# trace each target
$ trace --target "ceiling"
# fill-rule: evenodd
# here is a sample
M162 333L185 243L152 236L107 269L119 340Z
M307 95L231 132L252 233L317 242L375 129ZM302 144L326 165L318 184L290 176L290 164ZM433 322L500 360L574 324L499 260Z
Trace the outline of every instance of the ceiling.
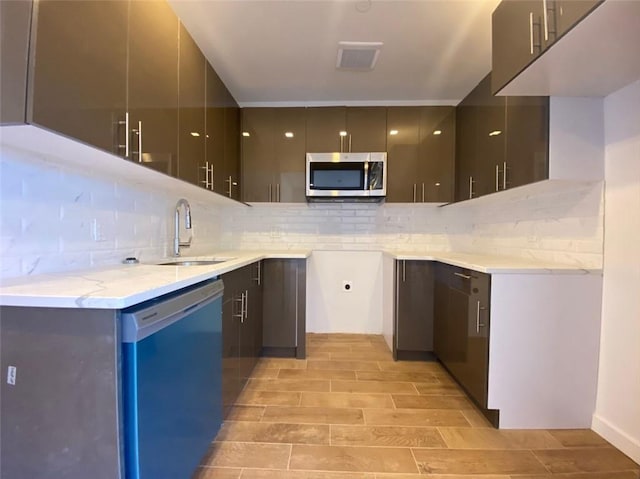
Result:
M457 104L491 69L491 14L500 0L339 0L308 1L304 0L169 0L175 11L241 106L404 105ZM335 69L339 41L384 42L376 67L371 71L347 71Z

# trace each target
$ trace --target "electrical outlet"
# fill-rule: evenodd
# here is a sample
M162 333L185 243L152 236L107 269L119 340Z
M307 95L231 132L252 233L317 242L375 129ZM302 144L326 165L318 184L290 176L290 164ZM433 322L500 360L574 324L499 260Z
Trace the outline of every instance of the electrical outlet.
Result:
M7 384L11 385L15 385L16 383L17 368L14 366L8 366L7 377Z
M93 219L92 222L92 237L95 242L101 242L106 241L106 237L101 224L100 223L97 219Z
M353 282L350 280L343 280L342 283L342 291L345 292L352 292L353 290Z

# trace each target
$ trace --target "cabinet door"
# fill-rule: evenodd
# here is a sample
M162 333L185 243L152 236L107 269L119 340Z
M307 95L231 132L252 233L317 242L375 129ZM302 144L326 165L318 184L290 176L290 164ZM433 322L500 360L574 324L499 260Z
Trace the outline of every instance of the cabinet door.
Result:
M263 347L285 350L290 350L299 359L303 359L305 355L305 306L306 284L306 260L290 259L271 259L263 261Z
M243 198L244 202L266 202L275 201L275 190L273 178L273 173L276 166L275 148L276 126L276 108L243 108L241 113L242 119L242 135L241 139Z
M491 96L491 73L480 82L474 91L477 99L478 109L478 117L476 121L476 159L477 163L476 170L475 196L481 196L503 189L500 182L500 170L505 160L506 114L506 97Z
M211 171L208 181L212 182L212 189L220 194L224 194L226 182L224 182L225 174L224 151L225 117L224 110L226 102L226 88L211 65L207 62L205 67L206 71L206 116L205 159Z
M467 391L478 403L481 407L486 408L487 404L488 376L489 346L489 318L490 276L481 273L473 272L469 297L467 330L466 339L466 360L464 368L464 374L460 379Z
M344 151L355 152L383 152L387 151L387 113L385 107L348 107L346 110L346 126L348 147L345 146Z
M475 197L475 184L477 180L476 169L476 125L478 114L478 106L472 104L465 99L460 103L456 109L456 122L455 175L456 180L455 189L455 198L457 202Z
M225 284L225 289L222 312L222 389L224 417L226 418L234 405L240 391L238 378L240 374L239 363L238 341L239 333L239 324L234 316L236 314L236 304L234 295L227 292L227 287Z
M124 145L125 125L119 125L119 121L125 121L127 85L127 49L128 1L41 1L36 4L35 43L31 47L35 57L32 80L32 108L27 122L34 123L105 150L124 156L124 148L118 149L120 144Z
M251 265L252 273L252 286L250 290L250 294L249 303L250 313L254 319L254 333L253 335L254 339L253 350L254 366L262 353L263 331L263 291L262 262L258 262Z
M275 156L274 184L272 188L274 192L273 202L306 202L305 191L306 113L304 108L277 108L275 112L275 128L274 132Z
M241 196L240 171L240 109L236 106L230 106L225 108L224 113L225 118L224 123L224 166L225 173L223 177L224 189L222 194L236 200L240 200Z
M505 161L499 176L499 180L502 189L519 186L543 180L548 178L549 113L549 97L507 97L506 120L506 150Z
M30 38L31 30L31 16L33 5L33 1L11 0L3 0L0 4L0 85L0 124L23 124L26 120L27 76Z
M418 186L416 182L416 173L418 169L420 140L420 131L421 109L414 107L388 107L387 112L387 125L388 129L387 146L387 191L386 202L414 202L419 201L418 194Z
M594 9L601 4L604 0L556 0L554 3L554 8L550 13L551 15L555 14L557 34L558 38L568 31L578 23Z
M263 292L263 318L264 322L263 337L263 346L273 348L294 348L296 344L296 337L295 320L290 315L290 309L286 304L292 299L285 297L286 283L291 278L287 278L287 260L270 259L263 262L264 279Z
M205 110L206 78L205 74L206 59L195 42L182 24L180 24L179 53L179 103L178 118L179 122L178 167L178 178L200 186L207 186L208 182L205 178L205 141L206 137L205 124L206 115Z
M179 21L168 3L156 1L130 2L129 55L129 74L128 78L129 96L128 110L131 132L131 159L144 165L173 176L177 176L178 120L178 55Z
M426 202L450 202L454 200L455 131L455 107L422 107L420 111L420 135L419 158L417 173L418 182L416 190L419 201Z
M449 319L449 286L448 275L450 275L449 267L438 262L435 266L434 295L434 325L433 338L434 352L439 359L444 362L448 355L448 339L449 335L448 331Z
M543 38L542 30L543 26L543 0L503 0L494 11L492 17L492 92L497 92L519 73L541 53Z
M339 132L346 132L346 109L343 107L314 107L306 109L306 150L313 153L320 152L333 152L348 151L348 139L346 140L346 136L341 136Z
M395 350L427 352L433 350L434 274L432 263L423 261L408 261L402 260L396 262L397 294L396 298L397 304L396 309L397 313L395 325Z

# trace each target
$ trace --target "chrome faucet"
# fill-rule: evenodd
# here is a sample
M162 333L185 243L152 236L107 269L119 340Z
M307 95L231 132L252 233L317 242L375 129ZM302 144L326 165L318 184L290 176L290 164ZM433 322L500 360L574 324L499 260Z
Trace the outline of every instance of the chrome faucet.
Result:
M174 256L180 256L180 247L190 247L192 237L191 233L187 242L180 242L180 230L179 226L180 220L180 208L184 206L185 214L185 228L189 230L192 228L191 219L191 212L189 202L185 199L181 197L176 204L175 210L174 235Z

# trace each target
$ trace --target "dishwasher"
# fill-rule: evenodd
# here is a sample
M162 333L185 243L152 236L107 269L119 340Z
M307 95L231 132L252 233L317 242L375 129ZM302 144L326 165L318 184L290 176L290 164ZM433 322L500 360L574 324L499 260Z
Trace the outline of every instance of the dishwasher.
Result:
M222 420L221 353L223 280L210 280L146 302L121 311L122 337L122 380L124 447L124 467L126 479L178 479L191 477L219 430Z

